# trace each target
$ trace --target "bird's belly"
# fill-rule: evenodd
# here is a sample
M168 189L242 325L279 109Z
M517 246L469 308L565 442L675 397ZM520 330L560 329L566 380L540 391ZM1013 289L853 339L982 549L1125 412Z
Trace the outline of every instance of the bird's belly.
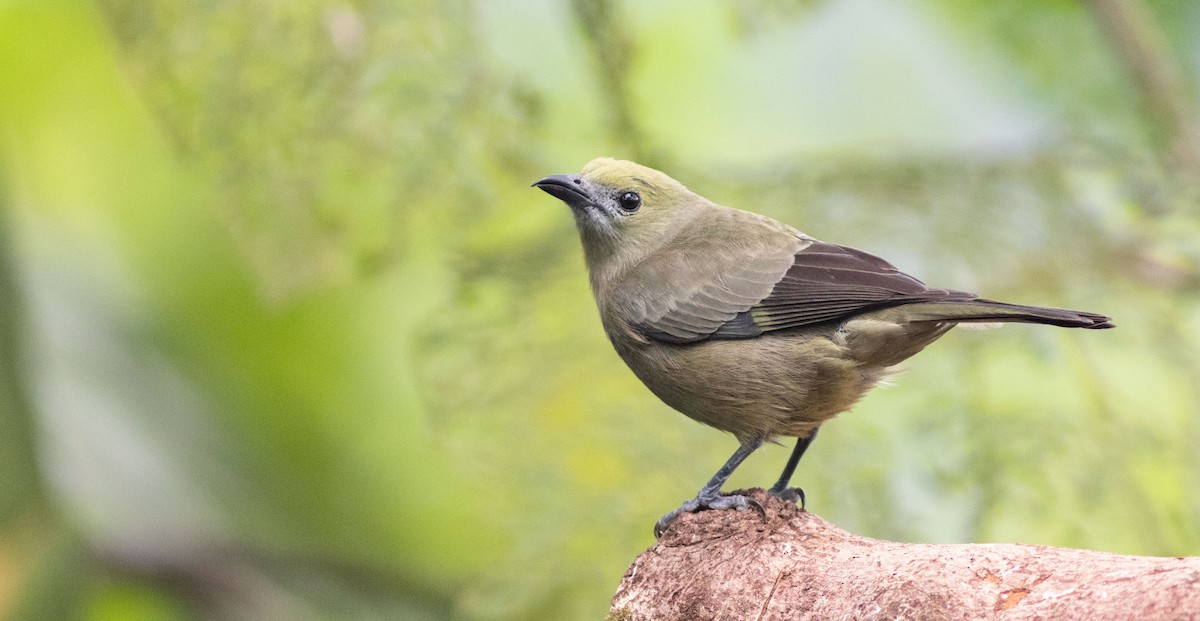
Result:
M671 407L700 422L732 433L740 439L769 439L775 436L805 436L826 420L850 408L884 376L885 368L864 368L849 358L847 348L822 334L792 335L765 335L757 338L737 340L711 340L693 344L679 345L654 342L617 346L618 353L650 390Z

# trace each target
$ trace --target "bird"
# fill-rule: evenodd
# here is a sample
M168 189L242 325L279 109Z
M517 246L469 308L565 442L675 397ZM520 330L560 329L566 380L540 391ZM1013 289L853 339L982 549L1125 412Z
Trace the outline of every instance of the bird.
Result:
M659 538L679 515L702 510L762 509L761 504L746 495L722 493L721 488L736 468L764 443L796 437L794 449L769 494L805 505L804 490L789 485L794 471L823 423L852 407L900 364L959 324L1019 322L1088 329L1114 328L1111 318L1096 313L991 301L968 292L930 287L878 257L861 250L816 239L791 226L762 215L717 204L692 191L663 172L629 161L602 157L587 163L579 173L547 176L532 184L569 206L582 244L589 280L604 331L619 356L650 391L669 406L696 421L734 435L739 447L696 495L657 521L653 533Z

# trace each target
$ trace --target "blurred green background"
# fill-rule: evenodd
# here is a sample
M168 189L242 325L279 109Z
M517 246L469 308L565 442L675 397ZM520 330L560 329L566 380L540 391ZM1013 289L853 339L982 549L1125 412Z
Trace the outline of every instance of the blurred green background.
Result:
M911 542L1011 541L1156 555L1200 555L1200 106L1200 5L1190 0L1019 0L965 3L954 0L531 0L99 0L0 0L0 619L361 619L564 620L601 618L626 565L650 543L653 520L694 493L735 447L733 439L674 414L642 387L611 350L598 323L568 210L528 184L543 175L572 172L597 154L632 158L663 169L711 199L778 217L815 236L876 252L931 283L1013 301L1110 313L1120 328L1100 333L1022 326L953 333L909 363L905 374L826 427L798 472L813 511L856 533ZM791 447L766 447L735 474L731 487L773 483Z

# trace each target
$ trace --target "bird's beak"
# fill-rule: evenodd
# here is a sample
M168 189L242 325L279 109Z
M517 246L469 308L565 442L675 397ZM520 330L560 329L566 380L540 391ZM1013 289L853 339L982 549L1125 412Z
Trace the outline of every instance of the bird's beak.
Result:
M593 203L593 199L585 188L585 180L579 175L554 175L540 179L532 185L563 201L570 207L579 208Z

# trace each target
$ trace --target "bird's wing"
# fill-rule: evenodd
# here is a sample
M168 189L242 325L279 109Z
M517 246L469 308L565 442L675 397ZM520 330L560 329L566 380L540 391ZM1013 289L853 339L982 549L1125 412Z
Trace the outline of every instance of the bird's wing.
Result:
M706 214L710 226L683 228L667 243L629 269L619 281L597 293L597 299L609 314L618 317L648 338L671 343L688 343L711 338L718 334L732 338L755 336L762 331L753 326L739 327L738 318L767 297L793 264L795 255L813 242L790 227L756 214L723 208Z
M978 299L974 294L930 288L879 257L851 248L804 238L800 248L781 257L779 252L752 254L753 260L710 269L709 275L681 274L686 282L700 282L682 295L678 292L643 292L656 302L648 305L631 323L649 338L669 343L689 343L709 339L734 339L755 337L767 332L842 320L867 311L908 303ZM708 263L715 266L731 257L718 257ZM665 282L656 278L650 282Z
M763 332L793 328L842 319L868 311L897 305L924 302L968 301L979 299L975 294L929 287L917 279L902 272L883 259L856 249L818 241L796 254L792 265L767 296L748 310L748 319ZM711 336L722 336L720 329Z

